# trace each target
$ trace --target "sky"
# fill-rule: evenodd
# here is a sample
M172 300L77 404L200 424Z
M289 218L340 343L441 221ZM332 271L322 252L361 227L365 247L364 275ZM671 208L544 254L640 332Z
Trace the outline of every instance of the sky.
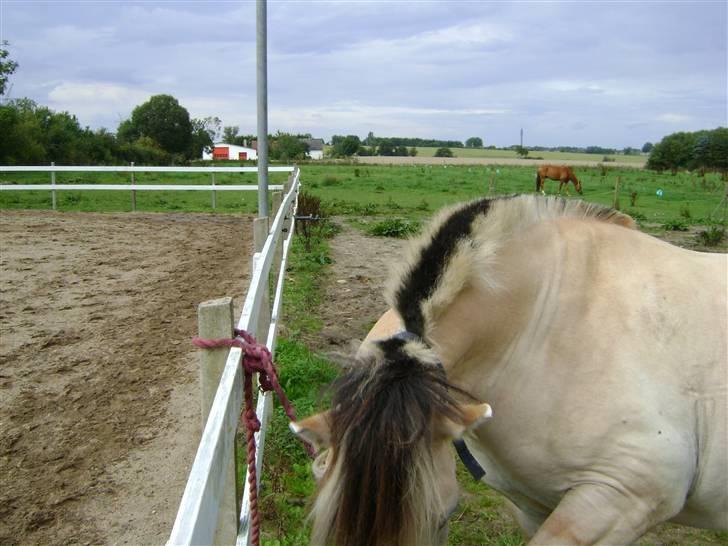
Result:
M486 145L507 146L519 143L522 128L524 146L569 146L640 147L675 132L728 126L728 1L581 1L557 2L427 1L267 1L268 62L268 132L308 133L328 141L334 134L419 137L463 141L480 136ZM20 65L10 79L10 98L28 97L39 104L76 115L82 126L114 130L138 106L156 94L172 94L193 118L220 117L224 126L238 126L242 135L256 132L256 1L68 1L0 0L0 41L7 40L11 58Z

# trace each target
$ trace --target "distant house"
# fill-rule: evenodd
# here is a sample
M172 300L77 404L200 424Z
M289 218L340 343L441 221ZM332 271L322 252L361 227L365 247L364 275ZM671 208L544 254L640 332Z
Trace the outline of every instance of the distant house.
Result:
M308 157L311 159L318 160L323 158L324 150L324 139L315 139L305 139L304 141L309 147Z
M227 143L214 143L212 151L203 150L202 159L205 160L232 160L236 161L245 160L257 160L257 150L252 147L247 147L229 144Z

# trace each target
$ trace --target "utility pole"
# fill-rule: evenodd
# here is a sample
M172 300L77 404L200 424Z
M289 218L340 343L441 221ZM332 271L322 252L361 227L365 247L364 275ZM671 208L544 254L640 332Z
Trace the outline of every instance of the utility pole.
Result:
M268 154L267 91L267 5L266 0L257 0L256 11L256 46L257 58L256 69L257 91L257 133L258 143L257 147L258 167L258 218L268 217Z
M523 128L521 128L520 131L520 147L523 148Z

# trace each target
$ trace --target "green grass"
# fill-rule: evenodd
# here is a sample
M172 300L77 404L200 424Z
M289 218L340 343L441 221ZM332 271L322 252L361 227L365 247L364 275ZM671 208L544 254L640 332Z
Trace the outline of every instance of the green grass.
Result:
M308 192L322 199L322 204L330 214L350 216L392 217L412 220L430 217L433 212L446 205L488 195L490 187L494 185L494 194L533 193L535 189L534 167L514 166L333 165L309 164L302 171L302 181ZM575 169L584 189L583 199L609 206L613 204L615 182L618 176L621 182L619 197L621 208L644 222L661 224L679 219L691 224L708 224L714 221L709 218L722 199L724 186L718 174L706 175L705 180L691 173L661 174L640 169L607 167L604 176L600 167ZM547 180L546 193L553 194L558 188L558 182ZM333 178L338 182L334 185L324 183ZM573 197L579 197L571 186L569 191ZM690 210L690 219L685 218L685 210ZM658 196L658 190L662 190L662 196Z

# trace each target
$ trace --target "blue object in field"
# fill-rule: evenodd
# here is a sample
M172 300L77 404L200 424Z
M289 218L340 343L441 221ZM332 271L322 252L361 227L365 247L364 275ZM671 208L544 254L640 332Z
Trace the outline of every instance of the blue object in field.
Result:
M660 198L663 197L664 193L662 189L661 188L656 191L656 195Z

